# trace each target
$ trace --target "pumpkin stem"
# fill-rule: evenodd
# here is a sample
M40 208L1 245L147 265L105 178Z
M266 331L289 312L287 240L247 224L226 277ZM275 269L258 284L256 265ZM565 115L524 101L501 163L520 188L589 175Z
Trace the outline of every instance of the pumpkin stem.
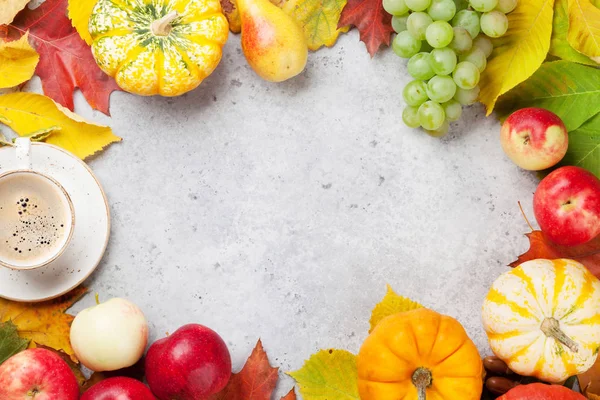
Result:
M415 371L412 376L412 381L413 385L417 388L418 394L418 400L426 400L426 390L432 383L432 377L431 373L428 369L423 367L418 367Z
M178 15L177 11L172 11L159 19L154 21L151 25L151 30L154 35L161 36L168 36L172 29L171 23L180 16Z
M556 340L571 350L572 352L577 353L579 348L578 344L569 337L560 329L560 325L559 321L554 318L545 318L542 323L540 328L545 335L552 338Z

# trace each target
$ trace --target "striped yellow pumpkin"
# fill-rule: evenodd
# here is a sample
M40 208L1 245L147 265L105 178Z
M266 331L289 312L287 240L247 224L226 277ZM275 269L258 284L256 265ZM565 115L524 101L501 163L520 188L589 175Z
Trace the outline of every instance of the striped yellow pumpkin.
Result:
M89 21L89 30L93 40L92 51L97 63L104 72L114 77L121 88L129 92L142 95L150 95L177 96L195 88L215 69L222 57L222 49L228 37L228 22L221 9L219 0L98 0Z
M581 264L575 261L566 259L552 260L539 259L526 262L499 277L494 283L483 304L483 321L493 353L506 362L513 371L526 376L533 376L545 381L555 383L564 381L569 377L586 371L594 364L600 345L600 281Z

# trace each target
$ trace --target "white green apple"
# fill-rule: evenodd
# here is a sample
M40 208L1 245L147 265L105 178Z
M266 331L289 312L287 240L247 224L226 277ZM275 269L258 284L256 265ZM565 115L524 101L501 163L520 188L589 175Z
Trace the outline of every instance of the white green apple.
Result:
M148 342L148 327L146 318L139 307L126 299L114 298L103 303L82 311L77 315L72 324L70 335L71 344L76 355L83 365L94 371L112 371L132 366L142 357Z

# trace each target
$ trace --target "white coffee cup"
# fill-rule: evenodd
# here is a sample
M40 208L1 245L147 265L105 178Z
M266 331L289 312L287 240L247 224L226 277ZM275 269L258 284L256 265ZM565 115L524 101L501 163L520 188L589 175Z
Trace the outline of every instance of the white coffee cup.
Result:
M72 201L64 188L54 179L31 168L30 139L20 137L16 142L17 169L0 174L0 266L18 270L28 270L45 266L58 258L68 246L71 240L75 225L75 215Z

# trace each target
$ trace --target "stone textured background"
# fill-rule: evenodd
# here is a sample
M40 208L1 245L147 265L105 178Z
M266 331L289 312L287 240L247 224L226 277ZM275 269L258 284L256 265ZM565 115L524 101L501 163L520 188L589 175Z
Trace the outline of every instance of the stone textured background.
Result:
M480 320L480 306L490 284L528 244L523 234L529 230L516 205L519 199L532 219L531 202L537 181L534 175L519 170L504 156L498 140L500 125L479 106L467 108L461 121L453 125L450 135L442 141L402 126L402 87L410 81L404 62L388 50L370 59L355 30L343 36L335 47L311 54L306 73L291 81L277 85L261 81L245 63L237 36L231 36L220 68L195 91L179 98L142 98L119 92L112 95L111 119L91 110L78 92L75 111L98 122L109 124L125 140L89 161L104 187L111 204L113 223L108 253L87 284L104 299L124 296L142 306L150 322L152 341L190 321L205 324L219 332L230 346L236 370L242 366L258 338L262 339L273 364L283 371L298 369L306 358L320 348L335 347L357 351L367 332L371 308L383 297L387 282L399 293L460 320L483 353L489 352ZM286 394L293 381L283 376L277 393ZM91 294L78 304L74 312L93 303Z

